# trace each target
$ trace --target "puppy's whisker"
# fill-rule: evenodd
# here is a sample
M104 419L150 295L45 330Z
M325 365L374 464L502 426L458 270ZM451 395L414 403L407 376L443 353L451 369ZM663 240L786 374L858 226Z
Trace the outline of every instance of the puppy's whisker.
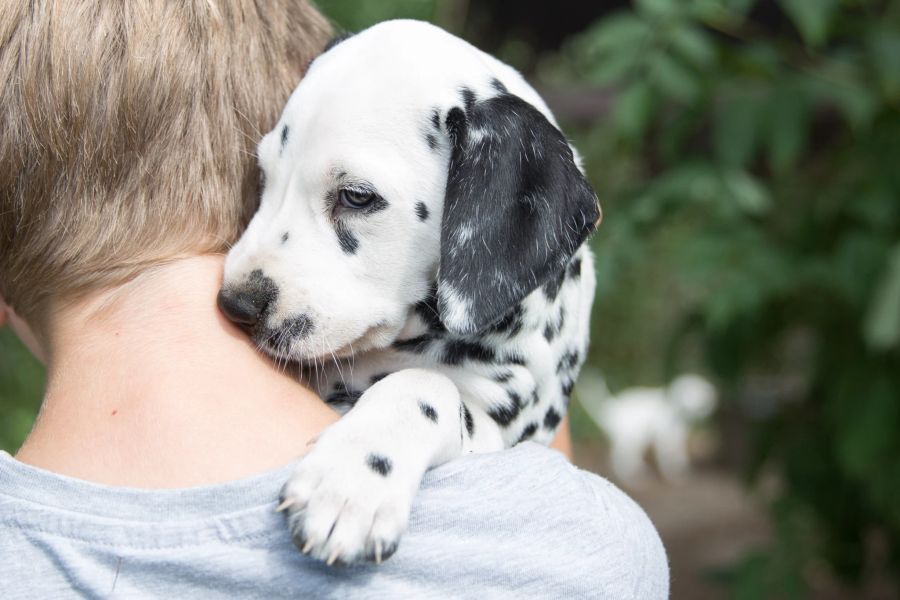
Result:
M341 382L345 389L347 389L347 383L339 363L332 350L328 350L328 354L330 355L333 362L340 378ZM323 349L331 346L323 335ZM324 361L324 355L323 358Z
M355 364L355 353L352 342L349 343L350 352L350 356L348 362L347 362L350 375L351 381L354 379L353 372L353 368Z

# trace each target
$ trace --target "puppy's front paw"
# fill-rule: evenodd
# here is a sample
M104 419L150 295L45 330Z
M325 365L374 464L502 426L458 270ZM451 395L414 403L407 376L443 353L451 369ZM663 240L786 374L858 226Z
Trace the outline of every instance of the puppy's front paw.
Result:
M382 562L393 554L406 527L411 503L410 486L400 480L392 458L377 452L360 453L346 448L339 452L320 443L300 463L282 490L279 510L285 511L294 544L303 552L329 564L347 564L364 561Z

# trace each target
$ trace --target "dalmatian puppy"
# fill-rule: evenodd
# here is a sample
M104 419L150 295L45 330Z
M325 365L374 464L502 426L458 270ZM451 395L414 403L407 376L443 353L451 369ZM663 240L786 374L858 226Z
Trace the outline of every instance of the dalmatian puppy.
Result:
M260 206L244 234L228 255L218 303L225 316L244 327L261 350L280 360L301 363L308 383L344 417L324 431L283 488L281 505L298 549L330 564L385 560L394 552L407 523L412 500L426 470L466 453L496 451L526 440L549 443L563 415L587 349L590 310L595 286L592 256L584 242L601 218L596 196L580 170L579 162L543 101L515 70L433 25L401 19L384 23L328 45L293 93L276 127L259 142L258 155L264 182Z

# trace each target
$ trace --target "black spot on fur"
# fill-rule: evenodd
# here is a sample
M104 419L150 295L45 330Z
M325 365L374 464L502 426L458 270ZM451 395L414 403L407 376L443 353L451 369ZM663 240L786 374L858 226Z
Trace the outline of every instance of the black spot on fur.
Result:
M382 455L371 453L368 456L366 461L368 466L375 472L382 476L386 477L392 472L392 463L390 459Z
M426 136L426 140L428 145L431 150L434 150L438 148L438 141L435 135L428 133Z
M517 444L527 440L531 438L536 432L538 427L536 423L531 423L527 425L518 439L515 443Z
M281 131L280 139L281 141L281 148L283 149L287 142L289 134L289 129L288 125L284 125Z
M282 244L286 243L288 241L289 237L289 232L284 232L282 236L281 235L281 240Z
M435 130L440 131L440 121L441 123L440 114L440 110L437 108L433 108L431 116L431 122Z
M480 343L461 339L451 339L445 344L443 356L443 363L450 365L459 365L465 360L470 360L484 362L494 362L496 358L495 352L490 348Z
M435 293L436 287L432 286L429 296L415 305L414 310L428 326L430 331L436 333L442 333L446 331L441 321L437 308L437 302Z
M554 302L565 280L567 271L563 269L551 276L543 286L543 291L549 302Z
M415 211L420 221L426 221L429 216L429 211L426 205L422 202L417 202L415 207Z
M559 375L565 372L570 372L576 368L580 361L580 353L576 350L569 350L563 354L558 363L556 371Z
M270 348L280 351L287 347L291 342L303 339L315 330L314 324L310 318L306 314L302 314L295 317L284 320L278 328L270 329L265 329L265 339L266 343Z
M556 330L552 322L548 321L545 326L543 333L543 335L548 342L552 342L553 339L558 332Z
M370 384L373 385L388 376L390 373L384 372L386 373L382 373L376 374L370 377Z
M567 402L571 395L574 385L574 381L567 379L562 382L561 387L561 391L563 396Z
M493 376L494 380L500 383L504 383L512 379L513 375L511 371L506 370L498 373Z
M397 340L391 345L396 349L408 352L417 353L424 353L430 348L435 338L429 334L428 334L404 340Z
M568 273L568 277L574 279L580 278L581 275L582 259L581 257L576 257L569 263L567 271Z
M470 114L473 110L475 105L476 99L476 95L470 88L466 87L462 87L460 91L464 104L466 114Z
M346 226L343 222L339 221L335 224L335 229L341 249L347 254L352 255L356 253L359 247L359 241L355 236Z
M526 361L525 357L519 354L515 353L510 354L506 355L500 360L497 361L500 363L517 365L522 366L526 366Z
M474 435L474 419L472 414L469 408L463 403L462 405L466 430L470 438Z
M561 306L555 319L551 319L546 322L543 334L548 343L551 342L558 335L562 328L565 320L565 311L563 306Z
M282 322L279 335L284 339L289 340L297 340L305 338L314 331L315 327L311 318L305 314L300 315L287 319Z
M520 411L518 406L499 406L491 409L488 413L490 417L502 427L507 427L518 416Z
M359 390L353 390L346 388L341 382L334 385L334 391L326 397L325 402L330 405L345 405L352 406L356 404L363 392Z
M429 404L421 400L417 403L423 415L434 423L438 423L438 414L436 410Z
M558 412L552 407L547 410L543 422L544 427L550 430L555 430L561 421L562 418Z
M522 330L523 322L524 309L521 304L517 304L499 320L484 331L487 333L504 333L511 338L516 335Z
M497 91L502 94L508 91L506 87L500 80L496 78L492 78L491 82L491 86Z

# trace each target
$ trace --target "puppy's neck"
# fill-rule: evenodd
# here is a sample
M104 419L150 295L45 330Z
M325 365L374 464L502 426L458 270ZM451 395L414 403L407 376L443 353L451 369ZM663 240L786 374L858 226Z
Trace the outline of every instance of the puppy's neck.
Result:
M306 442L337 417L289 373L278 372L235 327L220 315L214 301L221 281L222 257L200 255L171 262L122 287L94 296L59 313L53 326L52 353L48 367L48 385L38 423L16 457L23 462L71 476L107 484L141 487L184 487L236 479L281 466L305 452Z

